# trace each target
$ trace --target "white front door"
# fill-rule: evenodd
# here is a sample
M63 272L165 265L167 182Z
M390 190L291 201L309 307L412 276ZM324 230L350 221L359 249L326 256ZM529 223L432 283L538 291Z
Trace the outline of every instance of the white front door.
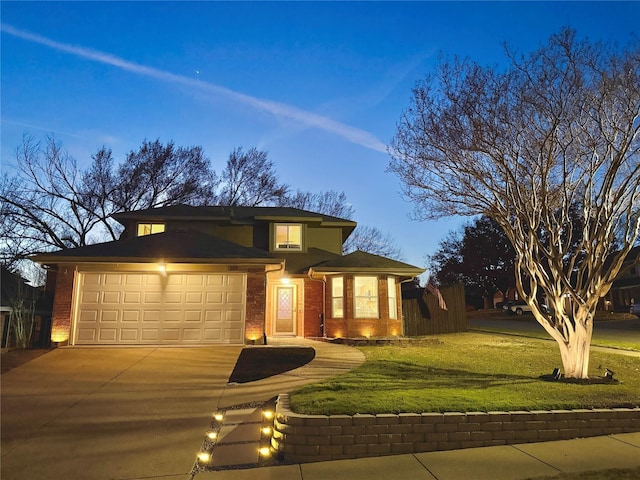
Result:
M275 287L274 316L274 335L296 335L296 285L289 285L283 286L279 285Z

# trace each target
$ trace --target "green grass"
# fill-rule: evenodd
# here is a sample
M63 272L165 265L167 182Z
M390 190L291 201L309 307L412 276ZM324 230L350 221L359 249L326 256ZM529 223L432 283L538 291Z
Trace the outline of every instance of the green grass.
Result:
M591 346L596 346L612 348L623 350L634 351L640 352L640 343L627 340L617 339L615 340L603 337L596 332L592 336ZM546 340L556 343L545 331L536 332L521 330L493 328L478 328L477 331L479 331L509 335ZM477 330L474 328L469 328L472 330Z
M441 343L433 345L402 347L360 347L368 359L363 365L346 374L323 382L302 387L291 395L291 408L298 413L327 414L470 411L561 409L627 406L640 406L640 359L621 355L592 351L590 377L601 376L605 367L610 368L622 383L582 385L543 381L539 377L561 366L558 349L555 343L511 336L501 336L479 333L464 333L439 336Z

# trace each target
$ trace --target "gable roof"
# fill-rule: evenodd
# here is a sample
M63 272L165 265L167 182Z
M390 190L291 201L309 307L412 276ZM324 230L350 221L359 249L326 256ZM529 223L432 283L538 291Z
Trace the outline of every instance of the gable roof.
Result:
M233 206L201 206L175 205L170 206L113 214L112 218L124 225L129 221L143 222L147 221L152 222L172 220L190 220L228 222L232 224L240 224L252 225L258 222L295 222L316 224L323 226L342 227L343 241L351 234L357 225L355 221L290 207L255 207Z
M70 262L125 262L142 263L162 261L180 263L229 263L229 261L240 260L245 263L272 264L279 264L281 260L273 257L266 252L257 248L247 247L196 231L169 231L167 232L119 240L35 255L31 258L37 262L47 264Z
M310 273L324 274L331 273L351 273L392 274L410 277L412 278L423 273L425 270L403 262L358 250L349 254L342 256L337 255L311 268Z

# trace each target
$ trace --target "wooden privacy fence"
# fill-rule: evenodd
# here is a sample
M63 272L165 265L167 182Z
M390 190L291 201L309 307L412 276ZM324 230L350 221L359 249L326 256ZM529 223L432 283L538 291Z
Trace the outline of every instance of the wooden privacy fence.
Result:
M467 317L465 296L463 283L444 288L440 290L448 310L441 310L437 296L419 289L414 292L406 292L410 298L403 298L402 303L404 330L404 336L415 336L462 332L467 331Z

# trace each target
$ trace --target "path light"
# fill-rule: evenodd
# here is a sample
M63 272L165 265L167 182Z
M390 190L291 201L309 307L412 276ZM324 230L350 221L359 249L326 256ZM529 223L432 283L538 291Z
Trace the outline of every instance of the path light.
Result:
M273 430L269 427L263 427L262 430L262 434L265 435L270 435L272 431Z
M216 421L220 422L222 421L224 417L223 413L218 412L213 415L213 417Z
M208 463L210 460L211 456L208 452L204 452L203 451L199 452L197 457L199 462L202 463Z
M614 372L607 368L605 368L605 373L604 378L608 380L613 380L614 374L616 372Z
M211 440L213 440L217 438L217 433L213 431L209 431L207 434L207 437Z
M273 411L269 410L264 410L263 413L264 418L268 420L272 419L274 414Z
M270 448L268 447L263 447L259 449L259 451L260 455L264 457L270 456L271 452Z

